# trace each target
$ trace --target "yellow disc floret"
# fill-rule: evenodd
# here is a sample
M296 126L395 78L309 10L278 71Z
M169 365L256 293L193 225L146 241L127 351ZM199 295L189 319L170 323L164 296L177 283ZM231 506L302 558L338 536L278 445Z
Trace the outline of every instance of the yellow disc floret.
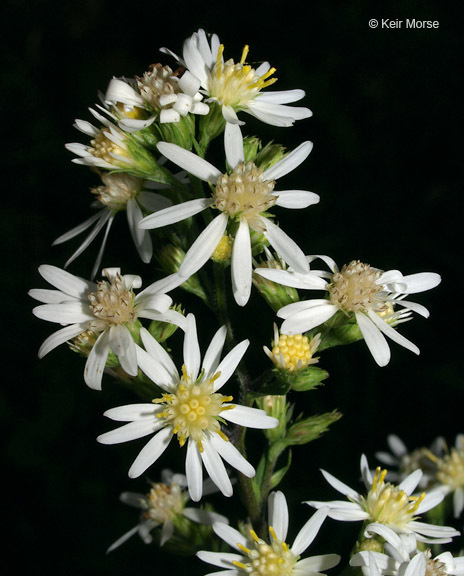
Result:
M314 364L318 362L318 358L314 358L315 353L320 344L321 340L320 334L316 335L311 339L302 334L288 335L279 333L276 325L274 325L274 339L272 343L272 351L264 346L264 351L278 368L291 372L305 368L310 364Z
M387 470L382 470L378 466L373 480L372 487L364 501L364 508L369 514L370 520L378 522L387 525L392 525L401 529L414 519L420 504L425 497L425 492L418 497L409 496L397 486L385 481Z
M225 410L234 408L234 405L223 405L232 400L232 396L225 396L214 392L214 382L221 373L216 373L212 378L201 382L202 375L196 382L191 380L184 365L182 369L182 378L175 392L171 394L165 394L159 399L152 400L154 403L163 404L165 408L162 412L158 413L158 418L164 418L167 424L173 426L173 433L177 435L180 446L183 446L188 438L192 438L198 445L202 452L202 441L209 433L218 433L223 439L227 440L227 436L221 431L220 420L220 414Z
M236 109L240 109L257 96L262 89L274 83L278 79L270 77L275 73L275 68L270 68L265 74L258 76L255 70L251 66L246 64L246 58L250 47L245 46L242 52L240 62L236 63L231 59L223 62L222 58L224 50L224 46L220 45L217 56L217 60L210 74L208 85L209 96L226 106L230 106Z
M269 544L262 539L258 537L254 530L249 530L253 544L253 548L248 548L239 543L238 548L248 557L249 561L245 562L233 561L233 564L250 576L291 576L295 563L297 559L291 551L286 543L279 540L272 526L269 529L271 543Z

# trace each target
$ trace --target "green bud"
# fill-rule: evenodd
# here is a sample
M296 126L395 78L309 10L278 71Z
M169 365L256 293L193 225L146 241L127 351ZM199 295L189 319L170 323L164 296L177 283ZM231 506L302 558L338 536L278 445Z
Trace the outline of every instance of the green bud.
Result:
M188 114L185 116L181 116L179 122L161 123L156 124L156 128L160 136L160 140L167 142L176 144L189 151L192 148L195 135L195 118L193 114Z
M279 420L279 425L276 427L271 429L267 429L263 431L270 443L276 442L280 438L285 435L287 424L291 418L292 410L291 406L287 403L285 395L267 395L258 397L256 400L258 407L263 410L269 415Z
M245 164L251 161L254 162L258 154L259 150L261 150L262 146L261 140L254 136L247 136L243 138L243 147Z
M270 307L276 312L281 308L291 303L299 301L299 296L297 291L295 288L282 285L271 281L259 275L254 273L252 278L253 284L258 291ZM276 261L276 265L261 263L256 267L266 267L279 269L279 266Z
M226 126L226 122L222 113L222 107L215 102L209 103L209 113L200 117L199 124L199 143L200 147L204 152L208 147L210 142L221 134L222 134Z
M151 335L160 343L165 341L175 333L178 327L172 323L153 320L150 324L148 329ZM183 313L181 306L182 305L178 305L170 309L172 309L180 313Z
M320 333L321 343L319 347L319 351L336 346L351 344L364 338L358 326L354 316L347 316L343 311L339 310L335 315L321 326L319 326L314 330L307 333L308 336L316 331Z
M158 164L154 155L131 136L127 140L125 143L132 161L132 168L126 168L124 171L136 176L161 183L179 185L178 181L174 177L165 167Z
M334 410L332 412L314 416L299 420L298 420L288 429L286 438L281 440L288 446L293 445L304 445L318 438L329 429L330 425L339 420L342 416L338 411Z
M263 171L269 168L285 157L286 153L284 147L278 144L274 144L270 142L259 151L254 159L254 163L259 167L263 169Z

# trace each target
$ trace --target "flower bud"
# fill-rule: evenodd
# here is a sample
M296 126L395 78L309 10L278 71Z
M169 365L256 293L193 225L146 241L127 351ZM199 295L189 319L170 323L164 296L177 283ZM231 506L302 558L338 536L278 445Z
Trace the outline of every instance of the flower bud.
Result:
M150 324L148 329L151 335L160 343L165 341L174 334L178 327L178 326L172 323L153 320ZM180 313L184 313L183 312L180 304L171 308L172 309Z
M170 274L177 273L182 262L185 256L184 250L178 246L173 244L166 244L156 252L156 258L163 271L169 275ZM182 289L199 297L206 302L208 301L206 293L201 283L197 274L194 274L186 279L184 283L180 285Z
M281 308L291 303L299 301L298 291L292 287L282 285L271 281L258 274L253 274L253 284L271 308L276 312ZM266 253L267 259L256 264L255 268L285 269L285 263L274 258L268 249L264 248L264 252Z

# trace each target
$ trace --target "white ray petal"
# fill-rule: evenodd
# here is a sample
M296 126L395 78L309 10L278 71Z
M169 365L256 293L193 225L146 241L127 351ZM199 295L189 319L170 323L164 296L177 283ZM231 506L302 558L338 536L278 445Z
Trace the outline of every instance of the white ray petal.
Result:
M232 170L239 164L244 162L244 158L243 139L241 130L238 124L227 123L225 128L224 139L226 158L229 168Z
M214 382L214 392L216 392L225 384L235 371L235 370L245 353L250 343L247 339L238 344L224 357L217 367L216 372L221 374Z
M215 552L205 551L201 550L195 555L203 561L213 565L230 569L234 561L240 562L243 561L243 556L238 554L221 552ZM229 570L224 573L227 574L233 574L233 572ZM239 574L238 570L236 574Z
M294 567L292 576L305 576L311 574L325 572L325 571L338 565L341 559L341 556L336 554L326 554L309 557L299 560Z
M221 215L216 216L197 238L186 254L182 263L178 271L179 276L187 278L196 272L206 263L213 253L223 236L228 222L228 216L224 213L219 214Z
M287 533L288 532L289 518L288 508L286 499L284 495L281 491L276 491L271 493L268 499L268 520L269 526L272 526L277 536L282 542L286 541Z
M212 435L210 440L214 448L223 459L234 468L249 478L255 477L255 469L244 457L230 441L226 441L216 434Z
M205 378L213 376L216 371L218 366L227 334L227 329L225 325L218 329L211 341L205 354L203 359L202 368L205 372Z
M203 450L201 453L201 457L206 470L209 476L225 497L231 497L233 490L231 482L224 465L218 453L213 446L207 437L202 443L203 445Z
M209 198L200 198L181 203L158 211L142 219L138 225L141 229L153 229L173 224L179 222L203 211L213 203L213 200Z
M361 312L357 312L356 315L357 324L370 351L374 359L379 366L386 366L390 360L391 355L388 343L380 331L367 315Z
M422 470L417 469L406 477L398 486L399 489L404 491L406 494L411 495L418 485L421 479L423 474Z
M439 285L441 281L441 277L438 273L424 272L425 273L420 273L404 276L403 279L407 286L406 293L411 294L421 292L431 289Z
M163 423L154 419L152 417L131 422L111 431L102 434L97 437L97 441L102 444L111 445L130 441L141 438L154 433L162 427Z
M258 409L241 405L229 404L225 403L224 407L232 405L235 407L234 408L225 410L221 413L221 417L230 422L246 427L258 429L269 429L278 426L279 422L277 419L270 416L263 410Z
M72 296L79 298L87 298L88 293L96 291L96 284L73 275L63 270L51 265L41 265L39 268L39 272L43 278L56 288Z
M286 261L295 271L305 273L309 272L309 265L303 252L296 242L289 237L280 227L275 224L268 218L261 218L265 226L265 236L278 255Z
M92 389L101 390L101 382L109 350L109 332L104 330L100 335L92 348L85 365L84 374L84 379L87 385Z
M109 345L112 351L117 355L122 368L128 374L132 376L136 376L138 371L137 366L137 358L135 344L131 334L126 326L122 325L112 325L109 330Z
M276 205L284 208L293 209L302 209L318 203L321 197L317 194L309 191L299 190L285 190L283 191L275 191L271 194L277 198Z
M246 547L248 546L248 540L237 530L231 526L227 524L221 523L213 523L213 529L217 536L218 536L233 548L241 552L243 552L239 546Z
M256 97L261 101L264 101L279 104L284 104L294 102L302 99L305 95L304 90L298 89L292 89L294 90L274 91L269 91L261 93Z
M185 465L189 494L192 501L196 502L200 500L202 496L203 484L203 479L202 462L199 449L197 443L190 438L188 442L186 458L186 465Z
M325 304L313 307L291 316L284 320L281 326L281 332L285 334L299 334L310 330L324 323L335 314L338 310L337 306L331 305L329 301L325 301Z
M89 306L83 302L74 300L75 301L68 301L55 304L45 304L38 306L33 309L33 314L39 318L52 322L59 323L63 325L73 323L80 323L92 320L95 317L90 313Z
M220 171L207 161L201 158L195 154L175 144L164 142L160 142L157 146L159 151L168 159L189 173L197 177L201 180L214 184L221 174Z
M301 289L314 289L323 290L327 288L327 281L311 271L305 273L291 272L285 270L281 270L266 268L256 268L254 272L276 283Z
M148 403L135 403L137 404L124 405L106 410L103 415L115 421L124 421L145 420L151 418L152 420L156 420L156 412L162 408L156 406L156 405Z
M317 534L328 513L328 508L322 508L317 510L301 529L297 535L290 551L296 556L298 556L306 550L313 541Z
M80 324L74 324L63 328L55 332L48 337L44 341L41 345L38 352L38 357L42 358L51 351L60 345L72 339L85 331L87 327L87 323Z
M173 436L172 432L172 428L168 426L160 430L143 448L133 463L129 471L129 477L134 478L138 477L144 472L158 459L168 446Z
M239 306L245 306L249 299L251 293L252 281L252 260L251 243L249 227L245 218L242 218L234 241L232 250L231 267L232 287L235 300Z
M201 357L197 333L195 316L190 313L187 317L187 327L184 338L183 353L184 365L186 366L187 372L192 381L196 381L200 369L201 361Z
M393 328L383 320L373 311L369 311L368 314L371 321L376 325L378 329L392 340L416 354L420 354L420 351L418 347L399 333Z
M289 153L281 160L263 172L263 177L267 180L277 180L295 169L308 157L313 147L313 142L307 141L299 145L296 149Z
M336 490L351 500L355 502L359 502L360 496L358 492L336 478L331 474L325 470L321 470L321 472L328 483Z

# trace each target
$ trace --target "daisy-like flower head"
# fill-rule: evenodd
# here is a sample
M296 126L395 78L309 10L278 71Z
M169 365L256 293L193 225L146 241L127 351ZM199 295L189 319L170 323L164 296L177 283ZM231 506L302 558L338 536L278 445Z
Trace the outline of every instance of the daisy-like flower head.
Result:
M241 532L223 523L213 523L213 528L217 535L236 551L232 553L201 551L196 554L201 560L224 569L220 572L215 572L208 575L219 574L226 576L238 576L242 575L253 576L315 576L324 571L337 565L340 560L340 556L333 554L322 555L301 559L301 555L312 543L327 515L327 510L318 510L307 522L299 532L291 547L286 543L289 520L287 503L284 495L281 491L271 493L268 500L269 541L259 537L252 528L247 538Z
M382 271L359 261L353 261L339 270L333 260L326 256L308 256L308 262L320 257L329 267L332 273L316 270L311 270L303 274L296 270L271 270L260 268L255 271L271 281L301 289L320 290L327 290L327 298L297 302L284 307L278 311L277 315L284 320L281 327L282 333L287 334L303 333L321 325L341 310L349 317L353 317L375 361L382 367L390 361L390 350L385 336L415 353L419 355L419 348L399 333L394 327L409 318L412 312L416 312L424 317L429 317L429 312L425 307L405 299L409 295L428 290L437 286L442 279L435 273L421 273L403 276L398 270ZM401 307L399 311L395 311L395 306Z
M423 551L414 551L409 559L404 560L393 547L386 545L386 553L365 551L355 554L350 561L351 566L360 566L364 575L365 576L460 576L464 574L464 557L454 557L451 553L447 551L433 557L430 548Z
M274 205L287 208L304 208L319 202L319 196L311 192L298 190L274 191L276 180L285 175L302 163L310 153L313 145L307 141L264 172L252 162L245 163L242 136L238 127L231 125L226 129L226 158L230 171L224 174L204 159L174 144L162 142L157 146L164 156L179 166L212 186L212 196L188 201L158 212L143 219L140 225L143 229L157 228L178 222L210 208L217 209L219 213L198 237L188 251L177 273L186 279L200 269L212 255L223 238L228 226L235 229L231 260L231 271L234 296L239 305L244 306L249 299L252 283L252 259L250 230L264 235L280 257L302 273L310 270L307 261L299 246L273 222L268 212Z
M202 90L208 101L215 101L221 106L223 115L226 121L233 124L244 124L238 119L237 112L243 111L252 115L264 122L276 126L290 126L297 120L309 117L313 114L308 108L286 106L301 99L305 96L304 90L293 90L262 93L264 89L276 82L275 71L266 61L256 69L246 63L249 47L245 45L240 60L236 63L231 59L223 61L224 47L215 33L209 41L206 32L201 29L184 42L183 57L180 58L169 50L162 48L163 52L170 54L192 74L199 80Z
M44 265L39 267L40 275L58 290L34 289L29 291L29 295L45 304L33 308L33 313L38 317L45 320L58 323L64 326L45 340L38 351L40 359L61 344L79 337L84 337L93 344L85 365L84 380L89 387L100 390L102 377L110 350L116 355L123 370L132 377L138 374L136 347L131 330L140 318L170 322L185 328L185 318L179 313L169 308L173 300L165 293L181 283L177 276L173 275L154 283L135 296L134 290L141 287L142 281L140 277L135 275L121 275L120 268L109 268L102 271L106 279L96 283L75 276L54 266Z
M364 521L364 536L368 538L378 535L399 551L403 558L408 558L411 549L416 547L416 541L434 544L450 542L452 538L461 534L452 527L432 525L418 521L419 515L433 508L443 500L444 495L442 491L422 492L419 496L413 495L422 475L421 471L417 470L405 478L398 486L385 481L387 471L377 467L375 474L371 475L365 455L361 459L361 474L367 491L367 495L362 495L322 469L323 475L330 485L345 496L348 501L335 501L327 502L311 501L305 502L314 508L329 507L328 515L334 519L344 521Z
M146 263L150 262L153 252L152 242L149 233L139 228L138 224L143 218L143 211L151 213L169 206L173 203L167 198L161 195L141 188L148 186L152 188L155 183L146 183L143 179L121 172L116 173L103 173L101 177L103 184L90 190L97 198L96 205L100 206L100 210L95 214L77 226L55 240L54 246L72 239L91 227L90 233L79 247L65 263L65 268L79 256L90 244L102 229L105 228L104 237L91 274L92 280L100 268L102 258L111 226L118 212L125 211L127 215L128 226L133 240L142 261Z
M115 78L110 81L105 96L105 102L114 106L121 104L128 108L145 109L150 115L147 119L123 117L119 122L120 127L129 132L138 131L151 125L158 118L160 123L177 123L189 113L203 115L208 114L209 108L207 104L201 101L203 97L198 91L200 87L200 81L186 70L180 77L174 73L170 67L159 64L154 64L140 77L136 77L134 82Z
M454 515L457 519L461 514L464 508L464 434L459 434L456 438L454 447L449 450L445 449L439 458L432 453L428 453L430 458L436 467L436 473L435 477L438 482L440 487L448 494L453 494L453 507Z
M388 479L392 481L400 481L417 469L421 469L423 474L419 483L419 487L424 488L428 487L434 480L436 473L436 465L431 458L440 453L445 439L439 437L433 442L430 447L419 447L410 452L402 440L397 435L391 434L387 438L387 442L391 452L380 451L375 454L376 458L383 464L389 467L388 475ZM392 472L391 467L397 468Z
M124 406L108 410L105 415L113 420L131 422L124 426L99 436L98 441L107 444L119 443L154 434L139 454L129 470L129 477L138 477L158 459L175 435L181 447L187 444L186 461L186 474L190 497L195 501L201 500L202 492L203 464L210 478L225 496L231 496L233 492L232 485L222 459L247 476L254 477L255 470L228 439L221 426L228 422L253 428L263 429L272 428L278 425L278 420L267 415L263 410L232 404L233 397L223 395L219 391L232 375L249 345L249 341L245 340L238 344L220 361L221 353L225 342L226 327L220 328L213 338L201 363L195 317L189 313L184 341L184 362L180 374L167 352L145 329L141 328L141 337L146 350L137 346L137 359L141 370L166 392L150 404L140 404Z
M263 347L264 351L274 364L281 369L291 372L302 369L318 362L318 358L315 358L314 355L321 341L320 334L310 339L303 334L285 335L280 334L276 324L274 324L274 339L272 343L272 350L265 346Z
M174 532L176 520L182 518L195 523L211 525L215 522L222 522L227 523L227 519L221 515L204 509L187 507L189 497L186 489L187 481L185 475L175 474L170 470L166 469L161 472L161 482L151 483L150 491L146 494L127 492L122 493L120 497L122 502L141 510L139 523L129 531L122 536L109 547L108 552L112 551L128 540L132 536L137 533L145 544L150 544L153 540L150 532L157 527L161 527L160 543L161 547L170 539ZM215 492L216 488L208 478L203 484L203 494L209 494Z

